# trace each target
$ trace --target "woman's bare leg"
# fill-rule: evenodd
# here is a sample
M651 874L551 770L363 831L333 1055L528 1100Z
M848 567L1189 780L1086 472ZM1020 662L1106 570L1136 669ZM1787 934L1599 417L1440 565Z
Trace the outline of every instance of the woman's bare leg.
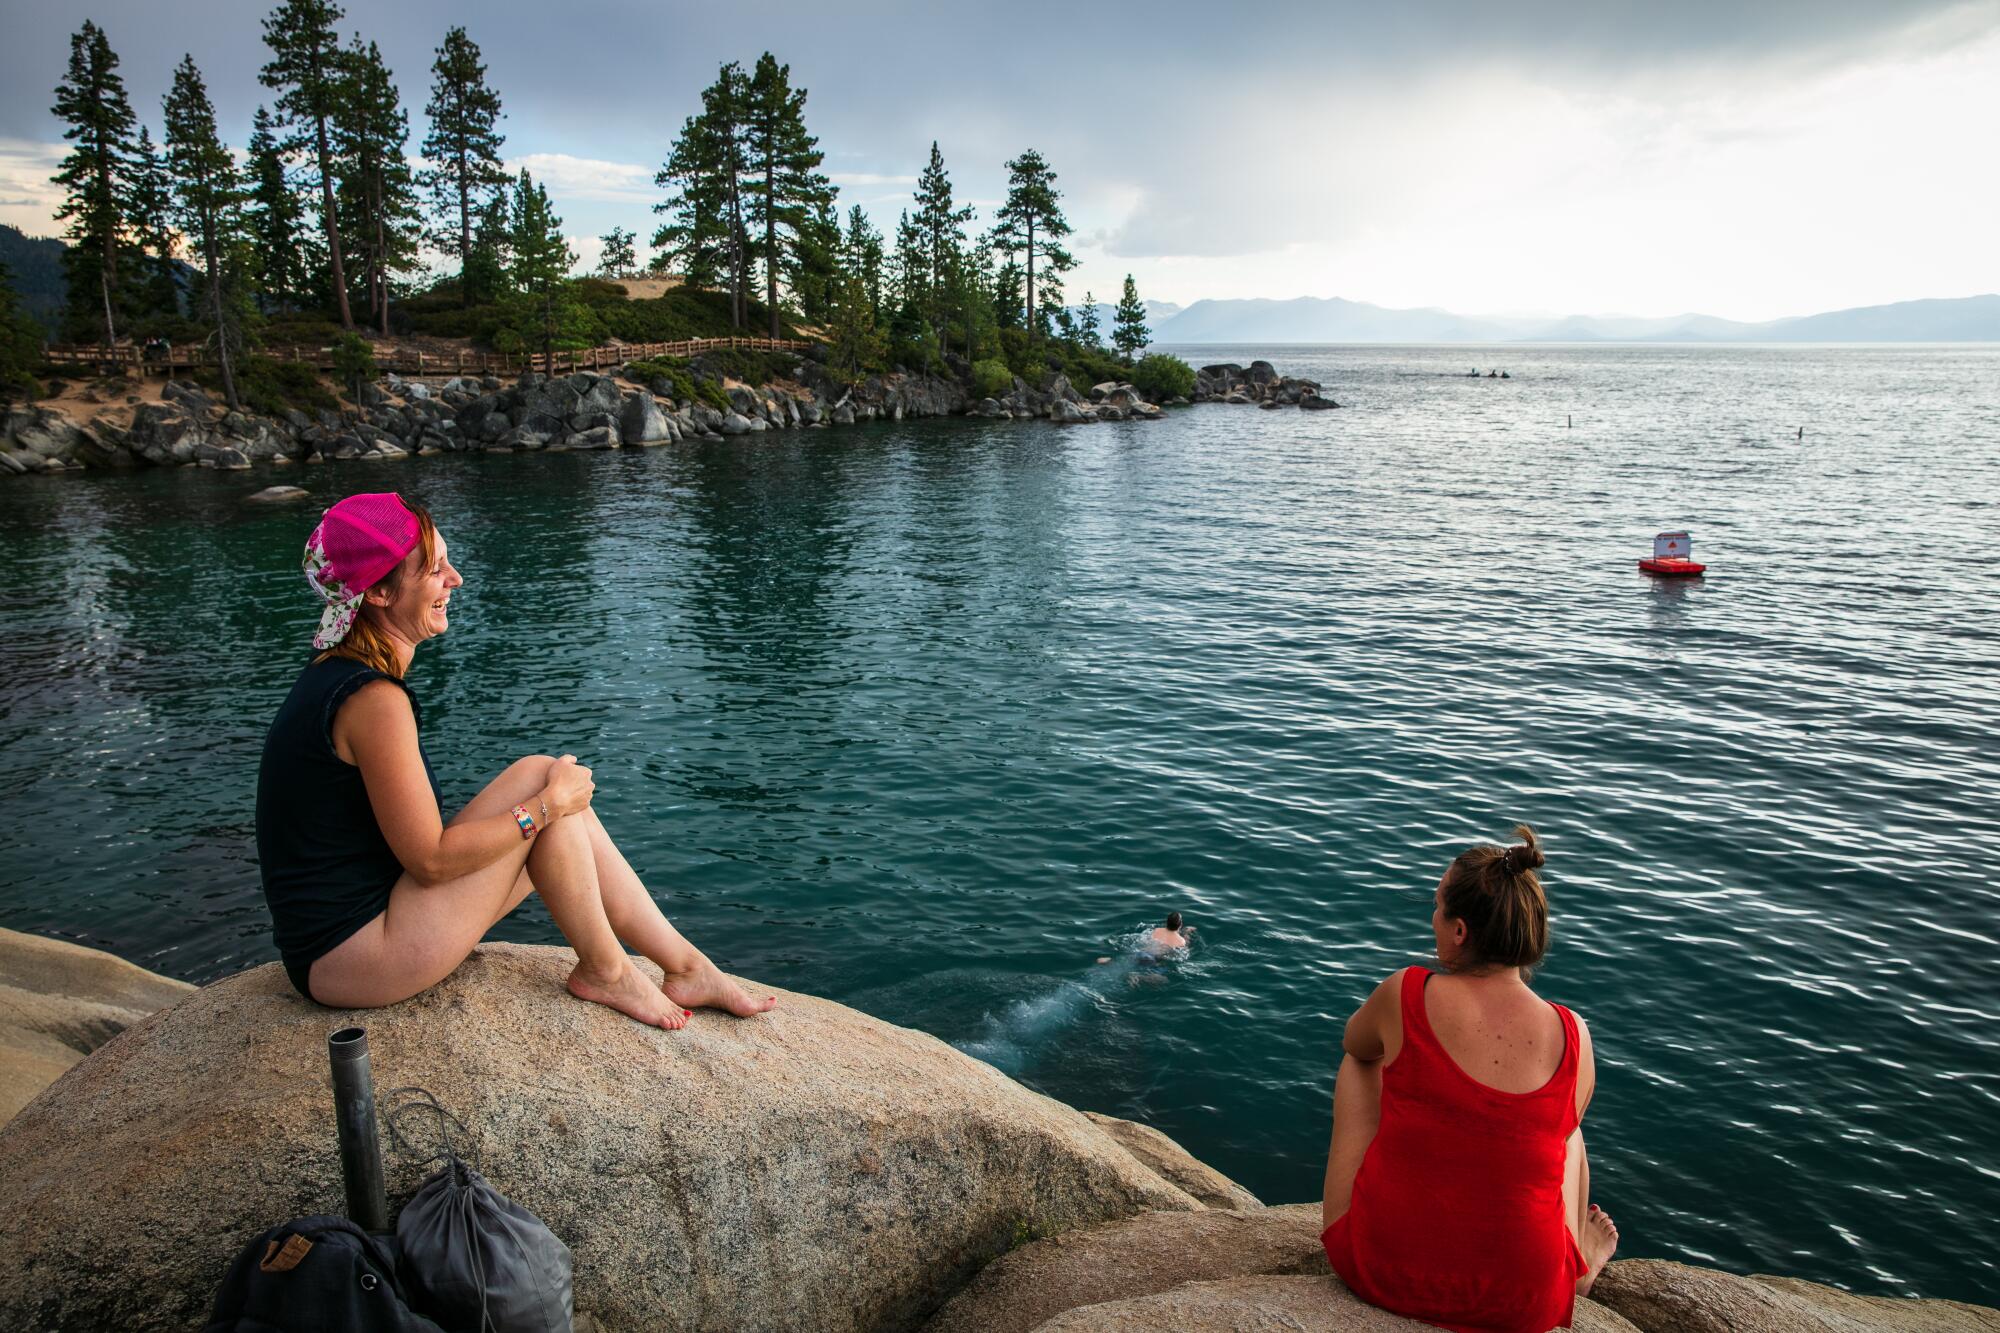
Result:
M1345 1054L1336 1081L1332 1135L1323 1189L1322 1228L1329 1226L1348 1210L1354 1178L1379 1127L1382 1074L1381 1061L1362 1061Z
M433 986L458 966L492 927L532 892L540 892L558 926L580 957L568 987L581 997L610 1005L642 1022L668 1027L683 1026L686 1014L635 968L624 952L605 914L588 830L577 824L566 832L554 826L482 870L442 884L422 886L405 874L393 888L387 910L314 964L309 982L318 1001L336 1007L376 1007L398 1002ZM549 758L536 755L513 764L492 781L453 821L495 815L533 796L545 783Z
M587 828L605 913L618 938L660 966L664 974L663 989L670 1000L687 1007L714 1007L743 1018L770 1010L776 1003L776 996L752 999L671 925L592 809L557 822L559 827L573 819Z
M1615 1251L1619 1234L1609 1215L1589 1200L1590 1173L1583 1135L1579 1127L1567 1142L1563 1197L1566 1220L1586 1264L1586 1272L1576 1280L1576 1295L1588 1295L1595 1280Z

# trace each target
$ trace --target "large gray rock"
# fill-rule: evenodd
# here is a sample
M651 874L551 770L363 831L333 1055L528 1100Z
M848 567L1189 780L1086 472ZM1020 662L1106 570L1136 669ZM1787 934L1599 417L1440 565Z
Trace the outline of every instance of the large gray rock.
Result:
M267 487L244 498L247 503L288 503L309 498L309 492L300 487L283 485Z
M141 403L134 411L133 421L128 433L129 448L135 455L154 465L169 466L194 462L196 446L207 440L206 423L192 414L179 402Z
M1237 1333L1435 1333L1434 1326L1385 1312L1358 1300L1336 1277L1328 1276L1254 1276L1186 1284L1158 1294L1071 1309L1039 1326L1040 1333ZM1587 1300L1578 1300L1572 1329L1577 1333L1636 1333L1631 1324Z
M635 390L624 397L618 421L618 431L623 442L628 445L660 443L671 439L669 419L648 390Z
M78 424L61 411L43 407L17 407L7 411L0 427L8 444L14 449L30 453L44 460L53 459L66 463L78 457L91 442L91 432Z
M1645 1333L1873 1333L2000 1333L2000 1310L1951 1301L1895 1299L1862 1296L1798 1279L1766 1276L1747 1277L1660 1260L1636 1259L1611 1262L1593 1285L1592 1300L1616 1311Z
M367 1025L377 1087L426 1086L461 1119L492 1183L545 1221L575 1254L576 1306L603 1330L893 1330L913 1327L1024 1231L1055 1233L1149 1210L1196 1210L1196 1202L1143 1167L1084 1117L934 1039L805 995L782 994L776 1011L747 1021L702 1011L679 1033L646 1028L562 990L575 956L560 948L485 944L439 986L403 1004L364 1013L329 1013L300 1000L274 964L208 986L96 1052L0 1131L0 1328L181 1330L200 1323L228 1258L257 1230L301 1213L342 1211L324 1038L350 1021ZM423 1168L391 1157L391 1202L407 1199Z
M195 991L189 984L154 974L104 952L43 937L0 928L0 1124L4 1122L89 1053L132 1024Z
M1329 397L1322 397L1316 392L1303 395L1298 399L1298 406L1303 410L1322 410L1335 409L1341 406L1335 400Z
M1215 1210L1148 1213L1024 1245L994 1261L935 1315L923 1333L1025 1333L1057 1315L1082 1306L1155 1294L1187 1283L1253 1275L1324 1273L1330 1272L1319 1238L1321 1208L1315 1203L1246 1212Z
M1147 1167L1210 1208L1255 1211L1266 1207L1253 1193L1191 1155L1168 1135L1146 1125L1095 1112L1087 1112L1087 1117Z
M731 411L723 416L718 427L722 434L732 436L750 433L753 429L752 421L739 412Z

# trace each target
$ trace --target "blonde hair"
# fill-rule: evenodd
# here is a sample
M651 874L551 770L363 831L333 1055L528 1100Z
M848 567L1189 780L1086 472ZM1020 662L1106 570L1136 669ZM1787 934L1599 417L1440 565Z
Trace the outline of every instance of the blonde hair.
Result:
M370 613L365 599L346 634L337 644L314 659L315 664L336 657L350 658L395 679L401 680L403 673L393 642ZM437 531L434 521L424 507L398 494L397 498L418 521L420 532L419 542L410 555L421 555L421 568L427 568L435 558ZM398 590L411 568L411 558L407 557L372 587L384 589L392 594Z

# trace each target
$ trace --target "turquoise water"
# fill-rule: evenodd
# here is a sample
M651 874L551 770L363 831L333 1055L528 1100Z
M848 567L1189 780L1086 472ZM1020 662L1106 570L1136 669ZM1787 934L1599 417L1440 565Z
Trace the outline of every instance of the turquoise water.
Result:
M302 660L313 615L296 560L317 508L348 490L403 487L433 506L465 577L448 638L422 650L413 677L450 802L520 753L573 749L597 770L600 811L680 925L727 966L937 1033L1073 1104L1149 1121L1273 1202L1317 1198L1341 1022L1380 976L1425 954L1430 888L1456 849L1526 819L1546 834L1556 942L1537 984L1591 1021L1602 1083L1587 1125L1598 1196L1621 1222L1626 1251L1831 1280L1863 1290L1992 1300L2000 1282L2000 766L1994 669L2000 662L2000 349L1512 348L1201 349L1198 360L1264 356L1327 382L1342 412L1191 408L1157 424L910 423L608 454L445 458L221 475L197 471L20 479L0 487L0 925L66 935L196 981L272 958L253 857L250 792L263 728ZM1173 906L1200 929L1192 957L1161 972L1092 963ZM1712 575L1695 585L1649 582L1632 562L1666 526L1689 526ZM312 511L241 506L241 494L276 480L312 487ZM532 907L499 933L555 939Z

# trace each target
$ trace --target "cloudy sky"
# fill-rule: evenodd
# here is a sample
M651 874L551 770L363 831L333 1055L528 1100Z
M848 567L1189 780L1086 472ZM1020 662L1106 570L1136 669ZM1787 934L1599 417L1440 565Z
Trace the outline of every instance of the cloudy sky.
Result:
M597 235L615 225L651 233L655 169L719 63L773 51L811 93L806 112L840 190L889 232L935 137L959 190L988 216L1004 191L1004 160L1035 146L1057 168L1081 263L1069 291L1112 298L1127 271L1152 299L1325 296L1480 313L1710 314L1754 320L1885 301L2000 291L2000 1L1844 0L1510 0L1506 3L971 4L762 0L754 6L623 0L468 5L350 0L342 27L378 41L398 78L420 142L432 51L449 23L467 23L507 107L508 158L546 180L579 250L594 259ZM208 80L226 133L240 146L259 100L263 3L97 0L87 5L0 0L0 221L50 234L60 127L48 111L72 31L88 16L107 30L138 110L154 123L175 62L190 51Z

